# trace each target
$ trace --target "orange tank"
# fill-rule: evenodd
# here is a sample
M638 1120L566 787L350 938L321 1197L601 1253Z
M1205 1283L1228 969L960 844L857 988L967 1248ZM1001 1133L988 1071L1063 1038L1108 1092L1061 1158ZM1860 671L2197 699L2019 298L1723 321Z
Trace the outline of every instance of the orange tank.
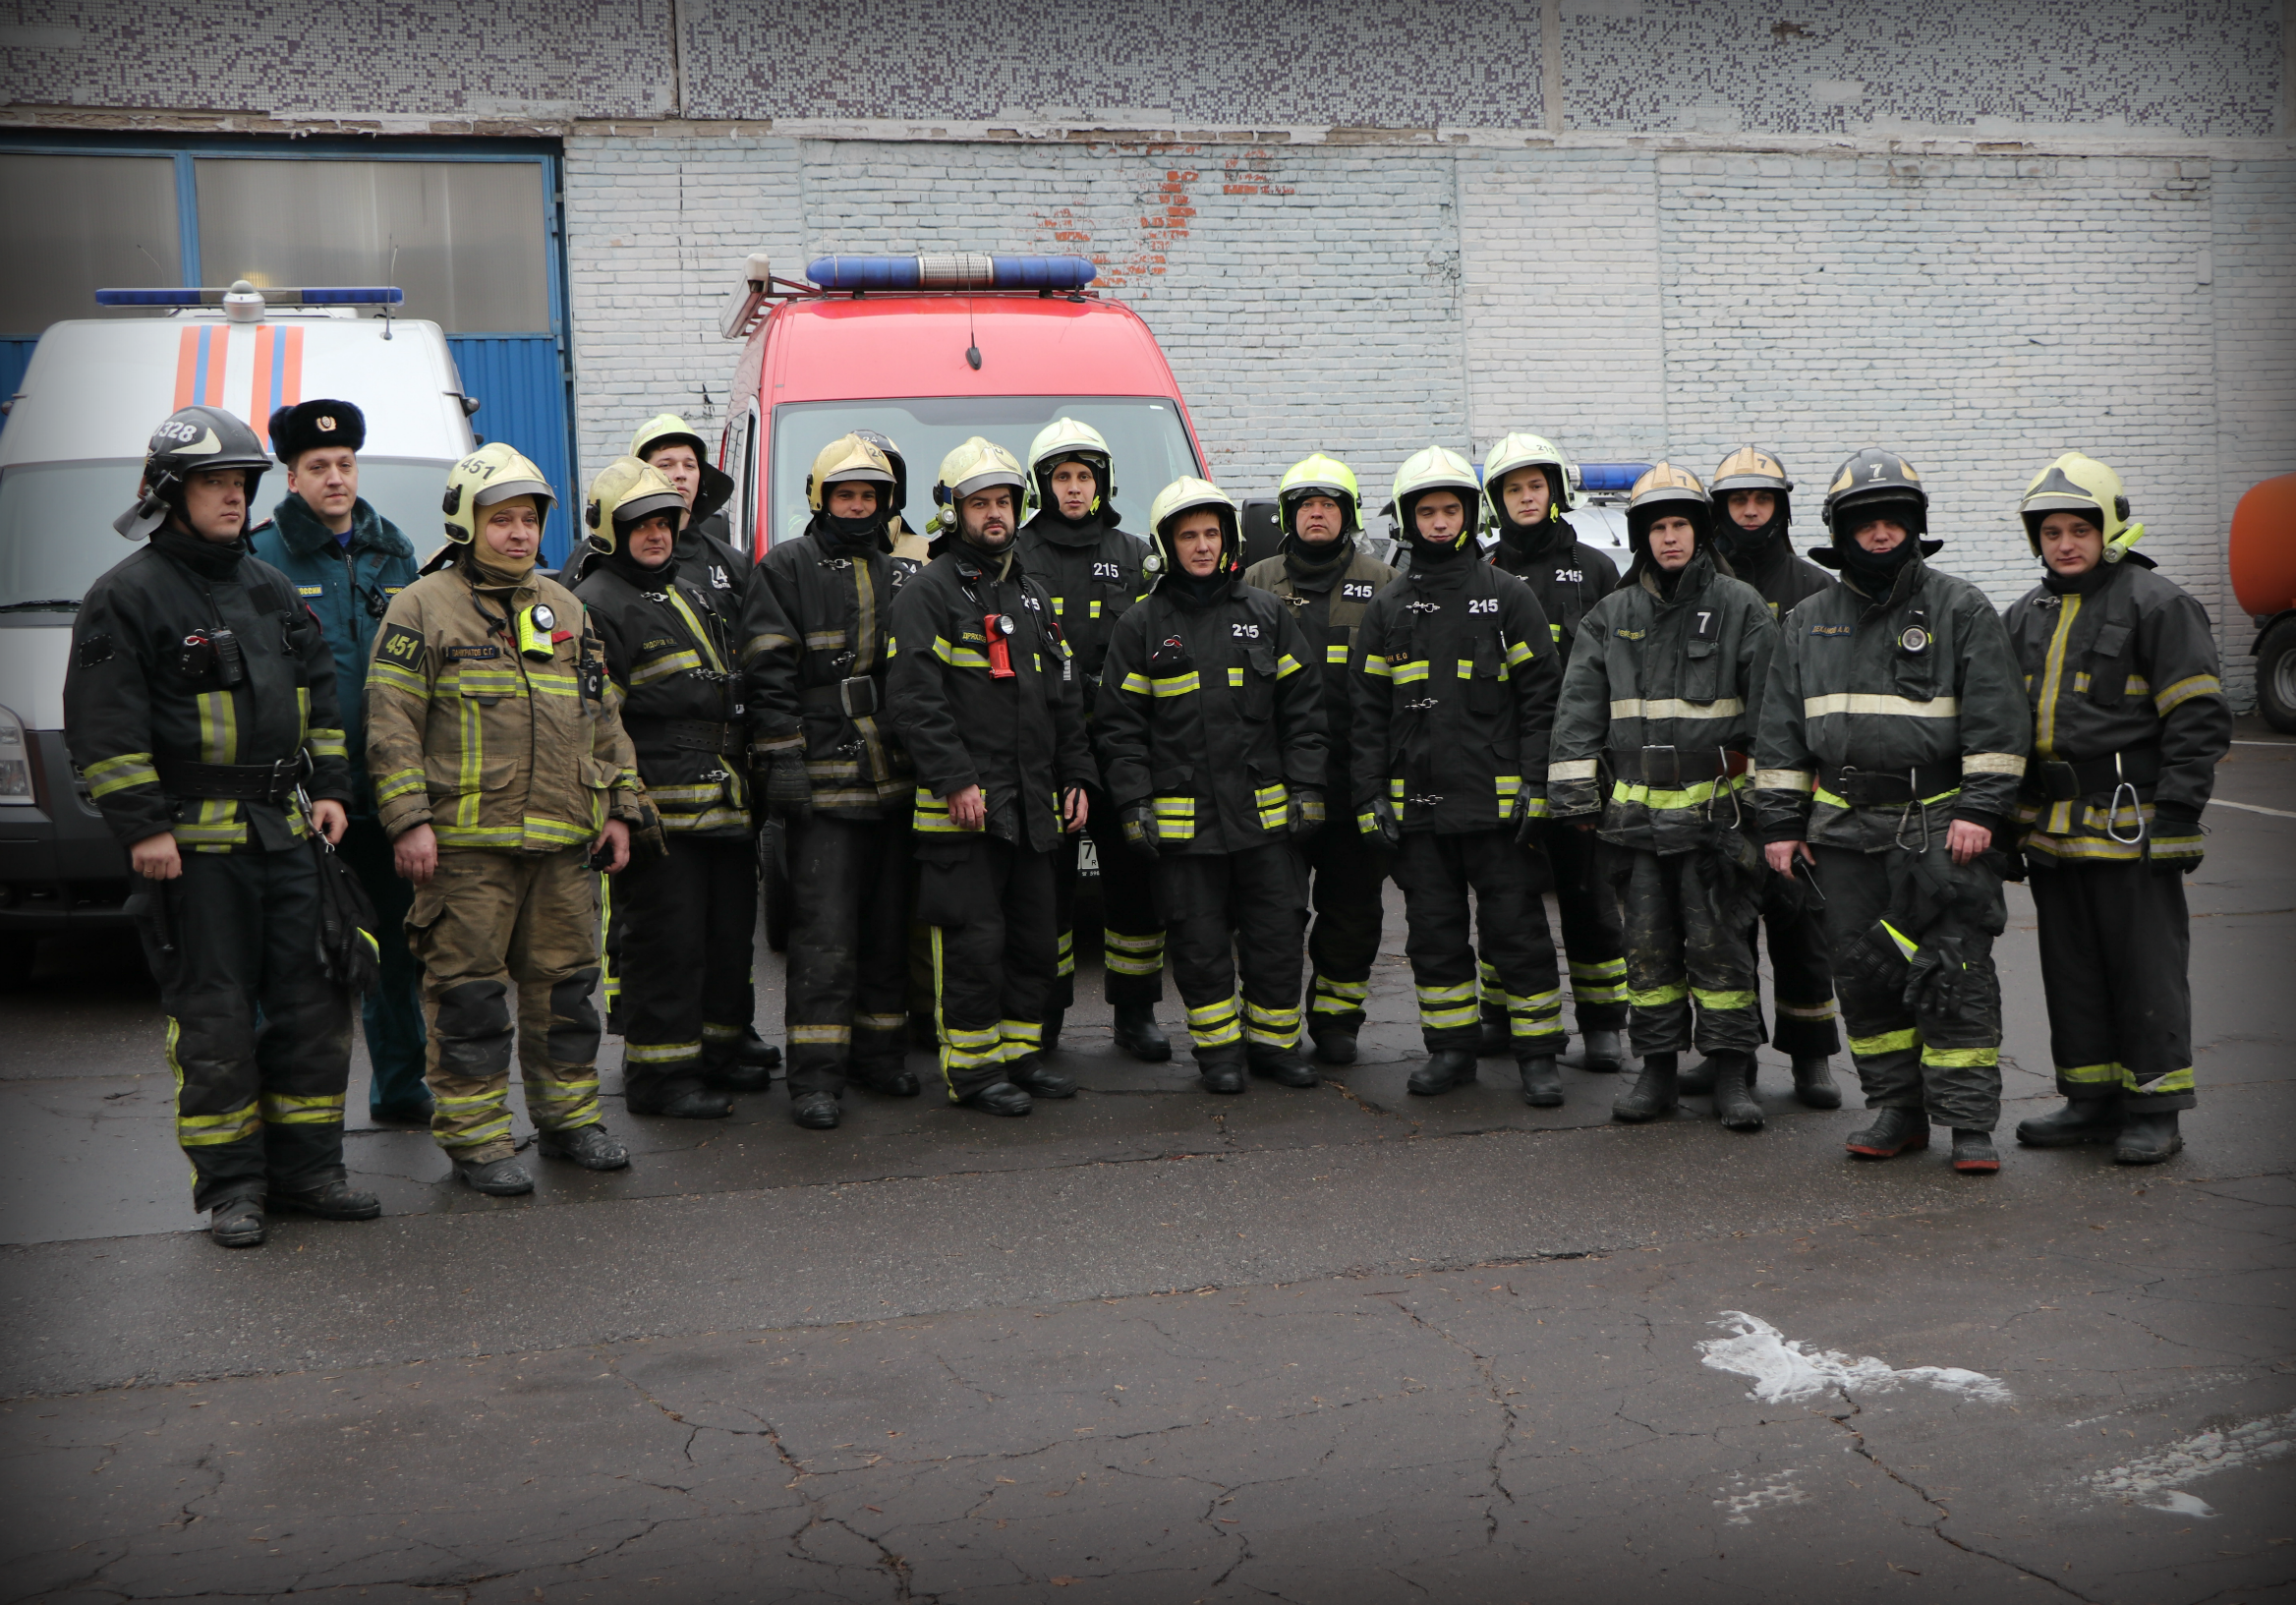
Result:
M2261 482L2242 496L2233 515L2230 539L2230 569L2235 594L2242 609L2253 617L2267 617L2296 606L2296 473Z

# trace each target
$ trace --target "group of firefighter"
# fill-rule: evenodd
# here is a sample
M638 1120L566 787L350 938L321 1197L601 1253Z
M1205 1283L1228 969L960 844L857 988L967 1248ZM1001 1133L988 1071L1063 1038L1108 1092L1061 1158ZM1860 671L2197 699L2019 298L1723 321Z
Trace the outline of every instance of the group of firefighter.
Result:
M2003 880L2032 888L2061 1108L2017 1127L2026 1144L2109 1143L2126 1164L2167 1159L2193 1096L2185 889L2231 721L2205 610L2152 568L2114 471L2070 452L2036 476L2019 508L2042 580L2002 615L1974 585L1933 567L1923 482L1896 452L1860 450L1831 479L1814 567L1790 546L1792 480L1774 454L1743 446L1707 482L1662 462L1633 486L1627 574L1574 531L1572 470L1547 439L1509 433L1474 463L1440 445L1410 455L1392 480L1396 567L1373 556L1355 474L1323 453L1294 464L1278 487L1281 550L1246 568L1238 503L1206 480L1181 477L1154 496L1143 540L1120 527L1113 453L1088 424L1056 420L1020 458L976 435L941 463L925 529L908 526L908 467L893 441L863 430L826 443L804 484L810 523L753 563L727 538L728 481L682 420L654 418L591 484L577 556L555 577L537 566L553 491L533 462L495 442L452 466L442 501L446 543L428 563L357 494L358 408L320 399L274 414L266 442L225 411L187 407L159 427L122 534L147 544L89 590L65 695L73 760L143 878L139 924L166 1007L180 1139L218 1242L260 1243L267 1210L372 1219L341 1159L352 1008L364 993L376 1119L427 1124L473 1189L525 1193L507 1091L515 1044L540 1155L598 1171L630 1163L600 1110L601 994L617 1013L631 1115L715 1118L784 1067L790 1118L834 1128L848 1088L911 1098L911 1034L928 1035L950 1103L1006 1117L1078 1090L1058 1060L1074 985L1079 840L1095 844L1105 916L1099 942L1117 1046L1148 1062L1173 1054L1156 1012L1169 968L1204 1091L1309 1086L1357 1058L1390 877L1399 885L1425 1057L1407 1090L1436 1097L1510 1057L1531 1107L1565 1103L1559 1066L1635 1074L1611 1112L1646 1122L1702 1094L1727 1128L1760 1129L1754 1052L1766 1039L1791 1060L1796 1098L1831 1110L1841 1021L1871 1117L1847 1147L1876 1160L1926 1147L1942 1123L1956 1171L1997 1171ZM758 827L777 822L790 903L783 1051L753 1027ZM275 452L290 491L258 528L251 510ZM1771 1028L1759 1008L1759 929L1774 973Z

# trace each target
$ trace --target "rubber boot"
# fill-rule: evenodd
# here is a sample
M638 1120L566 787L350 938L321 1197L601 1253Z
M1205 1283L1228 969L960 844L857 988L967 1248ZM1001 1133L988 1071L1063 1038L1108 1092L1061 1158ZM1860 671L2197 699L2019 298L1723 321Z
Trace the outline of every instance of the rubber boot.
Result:
M1248 1069L1251 1075L1273 1080L1280 1085L1294 1088L1312 1088L1320 1085L1321 1078L1301 1055L1295 1045L1278 1046L1254 1044L1247 1049Z
M1526 1105L1536 1108L1559 1108L1565 1101L1555 1059L1550 1055L1521 1056L1518 1061L1523 1098Z
M2183 1143L2178 1127L2177 1111L2135 1115L2128 1118L2115 1144L2113 1159L2119 1164L2138 1165L2160 1163L2181 1150Z
M917 1075L896 1059L881 1062L854 1064L848 1074L848 1081L872 1092L890 1097L909 1098L919 1096L920 1084Z
M705 1043L703 1058L705 1085L724 1093L747 1094L765 1090L772 1082L774 1070L781 1064L781 1049L765 1043L754 1027L746 1028L743 1036L730 1043Z
M1358 1056L1358 1029L1353 1026L1333 1024L1321 1026L1311 1023L1308 1029L1317 1060L1327 1064L1344 1065L1355 1062Z
M432 1121L435 1104L427 1090L419 1090L418 1097L402 1103L370 1106L370 1118L378 1125L429 1128Z
M1064 1018L1064 1009L1047 1009L1041 1023L1039 1053L1048 1055L1059 1051L1061 1036Z
M1052 1068L1044 1062L1040 1053L1032 1053L1007 1063L1006 1076L1010 1083L1036 1098L1055 1099L1072 1098L1076 1095L1078 1084L1075 1079Z
M336 1221L361 1221L378 1218L382 1213L380 1201L376 1195L352 1189L345 1179L335 1178L302 1190L283 1190L273 1186L268 1196L267 1206L271 1211L288 1210Z
M564 1160L586 1170L612 1171L627 1168L631 1161L627 1148L608 1134L601 1123L592 1123L568 1130L542 1130L537 1133L537 1149L544 1157Z
M835 1128L841 1121L841 1106L836 1096L827 1092L815 1091L797 1095L790 1100L790 1118L800 1128L825 1130Z
M1708 1056L1678 1076L1678 1093L1685 1095L1709 1095L1713 1090L1718 1066L1714 1058Z
M1434 1051L1425 1062L1409 1076L1406 1087L1410 1094L1418 1096L1436 1096L1476 1080L1478 1071L1475 1053L1469 1050L1453 1048Z
M730 1093L722 1090L715 1090L688 1077L678 1077L657 1084L625 1089L625 1106L632 1115L688 1119L712 1119L729 1117L733 1109Z
M2016 1139L2023 1145L2040 1148L2065 1147L2091 1143L2113 1143L2121 1134L2125 1118L2118 1094L2095 1099L2067 1100L2063 1107L2047 1115L2020 1121L2016 1128Z
M480 1193L491 1196L517 1196L531 1193L535 1188L531 1176L513 1157L505 1157L489 1161L454 1160L454 1173L464 1183Z
M1835 1081L1829 1057L1820 1055L1794 1056L1792 1066L1795 1097L1806 1107L1823 1110L1839 1109L1841 1103L1841 1093Z
M1999 1172L2000 1162L1989 1131L1961 1128L1954 1128L1949 1161L1957 1174L1989 1175Z
M963 1106L1001 1117L1020 1117L1028 1115L1033 1107L1033 1102L1027 1093L1008 1081L998 1081L962 1100Z
M1625 1122L1639 1123L1654 1119L1678 1108L1680 1094L1677 1053L1652 1053L1643 1057L1643 1067L1634 1086L1614 1101L1613 1119Z
M1764 1113L1751 1092L1752 1055L1740 1053L1717 1053L1708 1060L1715 1067L1712 1096L1715 1114L1724 1127L1736 1131L1751 1132L1760 1130L1765 1122Z
M1579 1052L1563 1058L1561 1063L1592 1073L1617 1073L1623 1068L1626 1058L1622 1034L1616 1027L1582 1030Z
M1147 1062L1162 1062L1171 1060L1173 1047L1155 1017L1153 1004L1124 1004L1116 1006L1114 1013L1114 1036L1117 1046L1137 1060Z
M1477 1057L1502 1057L1511 1054L1512 1040L1511 1024L1505 1012L1494 1014L1486 1011L1480 1017Z
M241 1197L224 1200L210 1209L209 1233L218 1245L234 1248L258 1246L265 1240L267 1230L262 1198L258 1197Z
M1929 1141L1929 1123L1924 1111L1894 1108L1884 1108L1875 1112L1875 1118L1867 1126L1852 1133L1846 1143L1849 1152L1862 1158L1884 1159L1912 1150L1926 1149Z
M1234 1095L1244 1093L1247 1085L1247 1074L1243 1057L1232 1046L1214 1051L1209 1057L1200 1051L1196 1057L1203 1091L1219 1095Z

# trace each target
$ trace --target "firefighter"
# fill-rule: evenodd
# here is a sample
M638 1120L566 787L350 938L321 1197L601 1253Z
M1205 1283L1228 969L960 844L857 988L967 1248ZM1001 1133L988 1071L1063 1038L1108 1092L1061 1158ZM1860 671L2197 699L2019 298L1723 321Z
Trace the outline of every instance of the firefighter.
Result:
M417 560L410 540L360 496L358 454L367 436L363 413L347 400L317 399L275 410L267 424L271 449L287 471L288 494L274 504L271 521L250 537L254 554L285 573L323 627L331 651L353 791L348 828L339 849L373 902L379 930L396 933L411 903L411 888L393 872L388 840L378 824L365 769L365 674L372 643L388 601L417 578ZM418 970L403 944L392 939L381 944L379 985L362 1001L363 1026L372 1068L368 1110L377 1124L429 1126L432 1111L424 1077L424 1043Z
M887 693L892 605L917 570L892 554L890 528L898 478L882 449L852 433L832 440L816 456L805 487L812 518L803 537L775 545L758 566L758 586L773 602L775 620L742 650L753 709L752 758L768 808L782 822L794 910L786 960L785 1023L791 1118L802 1127L827 1130L838 1125L846 1081L891 1096L916 1097L920 1083L904 1065L912 773L906 751L889 725Z
M1662 462L1636 480L1627 511L1633 561L1624 585L1586 614L1561 695L1548 770L1550 809L1584 831L1599 818L1626 922L1633 1045L1644 1066L1634 1087L1614 1102L1615 1119L1650 1120L1676 1108L1679 1055L1695 1041L1716 1067L1711 1091L1717 1118L1732 1130L1759 1130L1765 1117L1751 1093L1751 1064L1761 1038L1753 942L1762 868L1743 799L1776 628L1758 593L1722 571L1715 556L1713 504L1694 475ZM1612 775L1607 798L1596 775L1599 759Z
M235 1248L264 1241L266 1206L354 1221L379 1216L379 1201L347 1185L341 1134L350 1054L350 996L316 966L321 892L309 833L340 841L352 793L330 654L317 620L283 574L246 549L247 512L270 460L252 429L228 412L197 405L174 412L150 436L136 505L114 523L124 537L148 544L93 583L78 609L64 692L67 738L74 765L144 886L131 904L168 1020L168 1060L176 1081L176 1136L192 1167L194 1207L207 1211L213 1240Z
M2007 919L2001 888L2005 859L1997 847L2025 767L2031 728L2006 631L1981 591L1926 563L1942 543L1925 539L1928 496L1913 467L1893 451L1868 447L1844 462L1823 504L1831 545L1812 553L1843 578L1796 606L1773 657L1757 752L1756 801L1768 863L1779 876L1800 875L1822 917L1831 971L1872 1121L1847 1139L1853 1155L1878 1159L1928 1146L1931 1116L1953 1129L1951 1165L1967 1175L1998 1171L1990 1134L1999 1118L2001 1004L1990 946Z
M1324 825L1325 746L1321 689L1303 634L1282 602L1241 581L1239 509L1217 486L1184 476L1160 491L1151 509L1154 587L1114 632L1096 723L1098 753L1129 854L1151 864L1196 1061L1206 1092L1240 1094L1249 1072L1291 1087L1314 1087L1320 1078L1300 1055L1300 958L1305 926L1306 871L1295 843L1312 837Z
M1105 658L1118 623L1143 593L1143 543L1120 529L1110 448L1097 430L1072 418L1061 418L1037 433L1026 461L1035 512L1018 533L1019 560L1050 596L1052 608L1076 663L1087 721L1094 717ZM1172 1046L1153 1013L1161 995L1166 937L1156 909L1150 867L1125 850L1117 811L1103 793L1090 795L1088 834L1095 843L1104 912L1103 952L1106 995L1113 1010L1115 1043L1134 1058L1151 1062L1169 1060ZM1073 917L1080 837L1071 836L1056 851L1055 864L1059 925L1058 977L1045 1019L1044 1051L1056 1047L1062 1012L1073 1001Z
M1076 1082L1046 1065L1040 1054L1042 1021L1056 976L1057 918L1052 857L1063 837L1088 824L1087 788L1100 783L1085 737L1077 672L1043 586L1025 573L1016 553L1016 532L1027 480L1010 452L976 435L947 454L935 489L943 548L923 573L903 588L892 607L893 659L888 680L891 723L912 757L916 775L917 918L929 927L941 1071L950 1101L1002 1116L1026 1116L1035 1097L1071 1098Z
M634 849L660 852L661 837L619 717L620 691L607 679L601 641L581 601L534 567L552 494L540 470L506 444L492 441L451 467L442 503L447 545L386 611L369 667L369 770L398 870L417 888L406 935L422 967L434 1135L464 1182L484 1194L529 1193L534 1182L514 1157L507 1090L514 1030L508 985L518 984L515 1037L539 1152L592 1171L624 1168L629 1154L603 1126L596 1062L602 1024L591 998L600 981L597 885L592 867L618 874Z
M1791 1058L1796 1098L1808 1108L1836 1109L1841 1103L1830 1060L1840 1045L1832 984L1820 922L1797 881L1764 876L1760 909L1774 976L1772 1045ZM1792 483L1779 459L1758 446L1747 445L1725 457L1710 487L1720 514L1715 521L1716 545L1730 572L1761 594L1772 619L1782 624L1798 602L1833 584L1824 570L1795 554L1790 540ZM1702 1062L1681 1076L1682 1092L1711 1092L1714 1066ZM1755 1070L1750 1061L1747 1081L1752 1086Z
M2077 451L2060 457L2033 480L2020 506L2030 542L2046 568L2042 583L2012 605L2005 621L2024 672L2035 719L2034 750L2016 811L2036 912L2058 1090L2068 1100L2061 1110L2018 1124L2018 1141L2038 1148L2109 1141L2120 1164L2156 1164L2182 1149L2177 1112L2194 1107L2189 972L2190 937L2183 881L2203 860L2201 818L2233 728L2210 622L2204 607L2133 548L2145 527L2133 522L2119 475Z
M1497 537L1490 561L1528 584L1545 614L1566 677L1580 622L1619 584L1616 567L1604 552L1580 540L1566 515L1572 503L1567 463L1556 446L1535 434L1510 433L1485 451L1482 475L1485 504ZM1543 838L1552 873L1581 1052L1565 1061L1597 1073L1615 1073L1624 1063L1622 1033L1628 1018L1625 935L1616 896L1603 873L1600 840L1587 831L1549 831ZM1506 1053L1509 1038L1505 1010L1485 996L1481 1051L1487 1055Z
M1480 1035L1476 948L1468 930L1470 888L1482 954L1492 965L1506 1002L1524 1098L1537 1108L1564 1101L1554 1058L1563 1044L1559 980L1541 898L1546 866L1535 839L1546 819L1546 760L1559 680L1559 655L1537 600L1522 582L1477 558L1473 544L1479 482L1464 456L1432 445L1407 459L1394 479L1394 507L1410 556L1406 574L1374 599L1359 629L1353 695L1353 792L1359 831L1384 838L1406 902L1406 943L1429 1060L1409 1077L1408 1091L1426 1097L1475 1079Z
M749 1079L733 1058L755 1011L750 956L756 916L756 883L738 643L778 623L735 616L731 595L686 577L675 555L676 530L686 517L682 497L662 473L626 456L600 472L584 509L585 540L601 560L575 590L600 637L607 675L622 697L621 719L663 831L666 853L633 860L618 881L616 917L624 929L624 1097L629 1113L686 1118L721 1118L733 1108L722 1083ZM753 604L771 606L755 587Z
M1292 466L1279 485L1278 505L1283 537L1282 551L1245 571L1244 584L1275 594L1306 641L1306 662L1319 664L1325 730L1324 790L1345 817L1351 754L1350 657L1368 602L1396 578L1396 570L1362 550L1361 497L1355 476L1344 461L1318 452ZM1361 834L1344 817L1339 825L1294 838L1311 875L1314 917L1306 940L1313 984L1306 1025L1318 1060L1331 1064L1354 1063L1373 963L1380 944L1388 854L1381 838Z

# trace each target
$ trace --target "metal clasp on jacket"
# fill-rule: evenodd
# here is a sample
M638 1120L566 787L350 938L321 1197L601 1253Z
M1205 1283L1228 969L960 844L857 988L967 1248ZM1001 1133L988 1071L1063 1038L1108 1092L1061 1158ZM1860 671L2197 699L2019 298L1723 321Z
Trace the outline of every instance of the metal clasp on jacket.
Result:
M1441 610L1441 604L1413 599L1404 604L1404 610L1410 612L1432 612Z
M818 565L826 569L836 571L850 570L854 565L853 559L839 556L818 559Z
M2144 841L2146 831L2141 799L2134 784L2125 778L2122 762L2122 754L2117 751L2112 755L2117 782L2109 800L2104 827L2106 836L2116 844L2136 845ZM2133 833L2125 837L2119 833L2118 825L2125 795L2133 823Z
M1440 806L1444 800L1443 794L1410 794L1404 799L1408 806L1418 808L1432 808Z
M1423 712L1439 707L1439 699L1428 697L1422 699L1405 702L1400 705L1404 711Z

